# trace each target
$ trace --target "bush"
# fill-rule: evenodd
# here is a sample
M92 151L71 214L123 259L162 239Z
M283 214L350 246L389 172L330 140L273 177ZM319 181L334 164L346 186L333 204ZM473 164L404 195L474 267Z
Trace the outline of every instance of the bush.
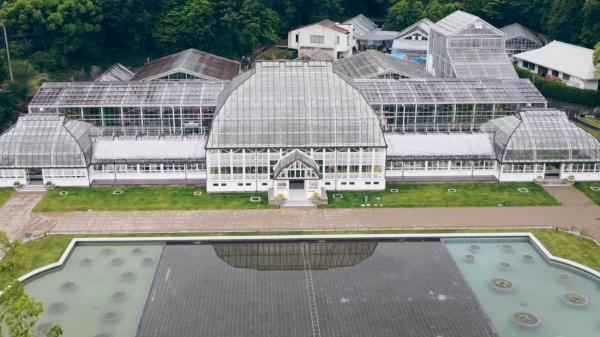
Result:
M595 90L583 89L568 86L561 83L548 80L541 76L517 67L516 69L519 77L533 79L534 84L539 91L545 96L552 99L584 105L592 107L600 106L600 92Z

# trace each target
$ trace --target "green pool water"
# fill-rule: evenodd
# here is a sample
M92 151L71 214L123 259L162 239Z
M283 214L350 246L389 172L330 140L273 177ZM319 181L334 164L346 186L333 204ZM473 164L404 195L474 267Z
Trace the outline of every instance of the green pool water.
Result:
M501 337L600 337L600 280L577 269L549 261L526 239L478 239L442 239L443 243L452 257L445 262L446 267L454 260L460 271ZM31 296L44 303L45 311L36 326L36 333L41 337L50 326L58 323L63 328L65 337L135 337L147 300L151 302L155 296L150 291L164 247L162 243L90 244L76 245L63 267L46 273L26 282L25 289ZM365 261L377 260L383 270L390 270L401 256L381 256L371 252L374 256L365 257ZM228 266L222 277L227 276L236 266ZM395 290L376 287L374 292L387 292ZM360 262L350 270L358 270L365 262ZM220 263L212 252L208 258ZM345 268L332 269L331 273ZM243 253L240 258L249 258ZM246 298L236 298L243 302ZM403 305L397 302L393 305Z
M573 268L549 261L527 240L509 239L446 239L445 244L485 310L491 318L501 337L591 337L600 336L600 280ZM531 326L517 323L513 317L516 313L521 313L520 317L528 319ZM491 282L495 279L505 280L511 283L499 281L499 289L495 288ZM528 318L525 314L531 314L537 318L537 324L533 318ZM568 304L563 298L570 299L576 303ZM466 255L472 255L473 259L465 258ZM525 254L532 258L523 258Z
M76 246L64 267L59 270L47 273L25 284L25 288L27 293L43 303L45 310L36 327L36 334L41 337L51 325L58 324L64 329L64 337L131 337L135 335L157 266L163 246L159 244L95 245Z

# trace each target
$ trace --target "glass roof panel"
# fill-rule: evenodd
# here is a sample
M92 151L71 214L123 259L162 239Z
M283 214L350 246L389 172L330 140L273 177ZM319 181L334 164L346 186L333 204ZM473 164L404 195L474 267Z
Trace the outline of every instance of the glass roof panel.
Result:
M221 96L207 148L298 147L324 147L385 146L381 126L372 108L352 82L334 71L330 62L275 61L277 62L258 62L255 69L233 81Z
M583 161L600 161L600 142L590 134L568 120L567 115L561 111L550 109L542 109L522 112L517 116L504 117L490 121L483 125L481 129L490 134L499 160L506 162L560 162Z
M92 141L90 137L100 133L96 127L84 122L72 120L67 121L64 116L52 114L28 114L20 117L16 124L0 136L0 168L48 168L87 167L91 160L92 152Z

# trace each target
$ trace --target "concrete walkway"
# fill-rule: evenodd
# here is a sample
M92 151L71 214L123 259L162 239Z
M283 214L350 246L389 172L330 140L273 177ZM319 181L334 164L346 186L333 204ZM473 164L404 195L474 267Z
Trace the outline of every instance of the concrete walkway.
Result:
M33 236L38 236L52 231L56 224L56 218L43 214L37 214L32 212L33 209L43 196L45 192L16 192L0 209L0 230L5 231L10 238L22 238L29 234Z
M576 227L587 235L600 239L600 206L594 204L580 192L572 187L548 187L548 191L561 202L563 206L547 207L500 207L478 208L418 208L396 209L291 209L267 210L179 211L117 212L75 212L59 214L26 215L10 218L4 215L15 203L11 200L0 212L0 229L19 237L26 233L69 233L73 234L94 233L132 233L230 231L280 231L303 230L355 230L380 229L505 228L553 227L571 228Z

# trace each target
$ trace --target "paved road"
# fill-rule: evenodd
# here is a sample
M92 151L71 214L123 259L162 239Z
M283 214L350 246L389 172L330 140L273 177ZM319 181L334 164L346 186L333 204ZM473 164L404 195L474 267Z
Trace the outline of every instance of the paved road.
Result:
M600 240L600 206L594 204L580 192L572 187L551 187L546 189L561 202L562 206L548 207L436 208L384 209L303 209L216 211L160 211L138 212L75 212L59 214L27 215L10 218L5 215L13 200L0 210L0 229L6 230L6 220L14 219L19 221L12 224L9 220L8 231L11 235L21 236L25 233L41 234L46 233L135 233L224 231L261 231L402 229L483 228L561 227L565 228L578 227L582 232ZM16 198L22 198L17 194Z

